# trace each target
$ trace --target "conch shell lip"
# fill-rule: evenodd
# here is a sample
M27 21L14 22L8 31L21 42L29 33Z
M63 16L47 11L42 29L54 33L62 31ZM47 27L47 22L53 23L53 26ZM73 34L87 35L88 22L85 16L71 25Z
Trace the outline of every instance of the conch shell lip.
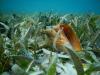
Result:
M74 50L78 51L82 50L81 47L80 41L76 34L71 25L63 24L62 25L61 23L60 28L63 28L63 32L65 36L68 40L71 45L72 45L73 49L76 49Z

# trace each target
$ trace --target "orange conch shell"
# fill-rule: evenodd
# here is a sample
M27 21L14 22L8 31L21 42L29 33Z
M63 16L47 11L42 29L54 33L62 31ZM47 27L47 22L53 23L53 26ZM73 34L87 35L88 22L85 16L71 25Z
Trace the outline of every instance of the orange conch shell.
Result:
M50 40L50 42L53 41L52 43L54 43L57 49L64 51L63 45L64 46L65 45L69 48L71 48L76 51L81 51L81 48L80 41L75 32L70 25L66 24L60 24L54 27L52 28L54 29L48 30L48 32L49 36L53 38ZM61 31L58 38L55 40L56 37L55 37L60 30L61 30Z

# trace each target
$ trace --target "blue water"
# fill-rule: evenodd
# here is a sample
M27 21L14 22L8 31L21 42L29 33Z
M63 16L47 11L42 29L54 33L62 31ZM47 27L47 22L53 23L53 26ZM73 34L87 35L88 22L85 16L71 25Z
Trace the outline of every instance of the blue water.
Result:
M95 13L100 14L100 0L0 0L0 11L3 12L23 12L27 13L38 12L42 11L40 12L47 12L53 10L54 12L67 13Z

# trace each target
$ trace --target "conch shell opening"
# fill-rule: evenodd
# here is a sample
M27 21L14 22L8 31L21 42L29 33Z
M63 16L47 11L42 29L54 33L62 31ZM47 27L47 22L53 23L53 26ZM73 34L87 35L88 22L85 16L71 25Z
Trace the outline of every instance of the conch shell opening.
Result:
M65 36L68 40L71 45L72 45L73 49L77 50L75 51L80 51L81 50L81 46L80 41L75 32L70 25L65 24L61 24L60 26L61 30L63 27L63 32Z

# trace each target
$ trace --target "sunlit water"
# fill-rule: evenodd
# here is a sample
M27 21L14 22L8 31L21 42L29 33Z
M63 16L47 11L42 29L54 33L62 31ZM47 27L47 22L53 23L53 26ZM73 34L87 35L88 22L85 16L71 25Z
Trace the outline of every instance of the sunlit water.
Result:
M39 11L43 12L47 12L53 10L51 11L62 13L93 13L100 14L100 0L0 0L0 12L8 12L6 13L13 12L20 12L24 13L22 12L26 13L41 12Z

